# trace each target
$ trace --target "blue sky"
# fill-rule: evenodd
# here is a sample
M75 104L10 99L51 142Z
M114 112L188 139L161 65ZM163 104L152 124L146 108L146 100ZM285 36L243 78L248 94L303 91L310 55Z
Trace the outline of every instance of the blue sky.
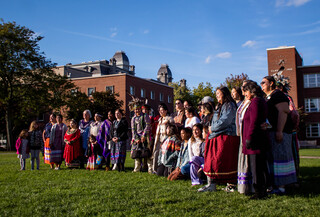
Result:
M295 46L304 59L304 65L320 65L320 0L227 0L223 1L211 0L188 1L176 0L147 0L87 1L81 0L75 1L19 0L1 1L0 16L5 21L14 21L31 29L45 38L41 41L40 46L48 58L60 65L64 65L70 62L74 64L90 61L105 59L109 60L117 50L125 51L132 65L136 65L136 76L155 79L158 70L163 63L168 64L173 74L174 82L185 78L189 87L195 87L201 82L210 82L215 88L229 76L244 73L248 74L250 79L260 81L267 73L267 54L266 49L281 46Z

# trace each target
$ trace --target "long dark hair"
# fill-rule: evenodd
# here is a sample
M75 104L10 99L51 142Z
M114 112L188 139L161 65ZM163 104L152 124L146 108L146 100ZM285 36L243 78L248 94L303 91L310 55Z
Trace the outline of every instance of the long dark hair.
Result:
M203 125L199 123L195 124L192 128L192 131L191 142L194 142L195 141L195 137L193 135L193 128L198 127L196 128L200 129L200 133L201 131L200 135L200 139L203 141L202 135Z
M263 78L269 81L269 82L273 82L272 86L271 87L273 91L276 87L276 82L274 77L272 76L266 76Z
M243 97L241 88L236 86L237 87L233 87L232 89L236 89L235 90L239 96L240 97L240 101L243 101L244 99L244 95Z
M165 103L161 103L158 107L158 111L159 111L161 107L162 108L167 111L167 116L171 115L170 114L170 111L169 113L168 108L166 104Z
M248 82L243 86L243 90L246 91L248 91L254 95L256 97L263 97L263 95L264 95L262 90L260 86L255 82Z
M230 92L228 88L224 86L224 87L219 88L216 90L220 90L222 92L223 96L223 102L221 103L218 102L216 111L218 112L218 117L220 117L221 108L223 104L228 103L233 103L236 107L236 103L232 97Z

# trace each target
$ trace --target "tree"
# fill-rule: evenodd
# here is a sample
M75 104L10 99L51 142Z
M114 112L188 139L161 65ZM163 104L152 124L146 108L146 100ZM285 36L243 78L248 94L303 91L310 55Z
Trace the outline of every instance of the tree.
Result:
M193 97L196 103L198 103L204 98L202 97L208 96L213 97L211 98L215 99L215 93L214 93L212 85L211 86L210 82L206 82L206 84L205 85L202 81L201 83L199 83L198 87L193 89Z
M182 101L187 100L194 101L192 93L188 87L186 86L182 86L178 83L180 82L172 82L168 85L174 88L173 92L174 96L174 101L178 100L176 99L181 99Z
M234 87L241 87L242 84L244 80L248 80L249 78L250 77L246 74L242 73L239 75L235 75L231 74L231 76L226 78L225 82L220 85L220 87L224 86L228 87L230 91Z
M43 37L37 35L31 30L23 26L18 25L14 22L5 23L1 19L0 28L0 103L1 109L5 111L5 117L7 137L7 149L11 150L13 143L13 131L18 121L26 122L31 117L36 117L43 112L62 106L69 90L75 85L66 78L56 74L51 70L57 65L46 59L43 52L40 52L39 42Z
M67 115L67 119L74 119L78 121L80 121L83 117L83 111L87 109L91 110L92 115L98 112L100 114L105 118L107 118L107 115L109 111L114 111L119 108L123 105L122 101L115 99L120 95L118 94L114 94L110 91L102 92L95 92L92 94L92 98L88 98L86 94L79 91L76 91L71 94L69 99L68 100L66 105L65 112Z

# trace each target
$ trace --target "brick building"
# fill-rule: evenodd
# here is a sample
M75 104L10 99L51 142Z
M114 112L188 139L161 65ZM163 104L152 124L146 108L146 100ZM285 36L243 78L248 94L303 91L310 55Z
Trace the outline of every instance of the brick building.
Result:
M303 60L295 47L294 46L286 47L282 47L267 49L268 63L268 74L271 75L280 71L281 70L283 75L290 78L291 89L289 93L292 97L297 108L301 109L307 114L303 118L299 134L299 140L308 140L309 142L313 142L320 146L320 65L303 66Z
M74 84L79 87L80 91L85 93L89 96L96 91L103 91L110 90L115 93L119 93L119 99L124 102L123 108L126 112L126 116L130 118L130 113L128 109L128 104L132 99L129 93L141 99L148 99L148 103L154 111L157 111L157 106L161 103L165 103L168 107L171 113L173 110L173 88L167 85L172 81L172 74L167 64L162 64L157 74L157 80L140 78L135 75L135 66L129 64L129 59L123 51L118 51L109 61L105 60L86 62L78 64L72 64L70 63L56 68L55 72L61 75L69 77Z

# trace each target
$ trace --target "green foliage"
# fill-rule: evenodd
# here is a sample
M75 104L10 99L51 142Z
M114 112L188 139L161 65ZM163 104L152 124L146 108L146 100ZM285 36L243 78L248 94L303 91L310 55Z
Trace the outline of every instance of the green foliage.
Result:
M8 145L12 144L13 137L11 132L14 130L19 131L22 127L25 128L26 122L37 117L41 114L51 109L58 108L64 105L67 91L75 86L68 79L54 73L52 69L56 65L45 58L44 53L40 51L39 42L43 37L37 35L31 30L23 26L18 25L14 22L3 23L3 20L0 24L0 110L5 112L6 129L9 140Z
M210 82L206 82L206 84L205 85L202 81L201 83L199 83L198 87L193 89L193 93L194 99L196 103L196 104L200 102L203 98L203 97L208 96L213 97L211 98L215 99L215 94L213 90L213 88Z
M224 83L221 84L220 87L224 86L228 87L230 91L234 87L241 87L242 84L244 80L248 80L249 78L250 77L246 74L242 73L239 75L235 75L231 74L230 77L227 77Z
M180 82L172 82L168 85L174 88L174 101L178 99L181 99L182 101L189 100L193 102L194 100L191 90L186 86L182 86L178 83Z
M301 188L296 190L291 194L280 196L273 195L264 200L256 201L249 201L248 197L235 192L230 194L219 189L225 186L219 185L217 192L197 193L197 186L192 187L190 180L169 181L162 177L145 173L132 173L134 162L128 155L126 162L126 172L111 171L107 172L101 170L91 171L75 169L71 170L64 167L58 171L49 169L49 165L44 165L42 160L39 171L30 171L30 159L27 159L26 171L19 171L19 161L14 153L0 153L0 181L1 185L0 192L0 216L315 216L319 215L320 191L320 159L301 159Z
M92 114L98 113L102 115L106 120L107 114L109 111L114 111L122 106L124 103L116 98L120 94L114 94L110 91L102 92L94 92L90 98L84 93L77 90L70 94L69 98L66 105L65 111L67 115L67 119L74 119L78 121L82 119L84 110L89 109Z

